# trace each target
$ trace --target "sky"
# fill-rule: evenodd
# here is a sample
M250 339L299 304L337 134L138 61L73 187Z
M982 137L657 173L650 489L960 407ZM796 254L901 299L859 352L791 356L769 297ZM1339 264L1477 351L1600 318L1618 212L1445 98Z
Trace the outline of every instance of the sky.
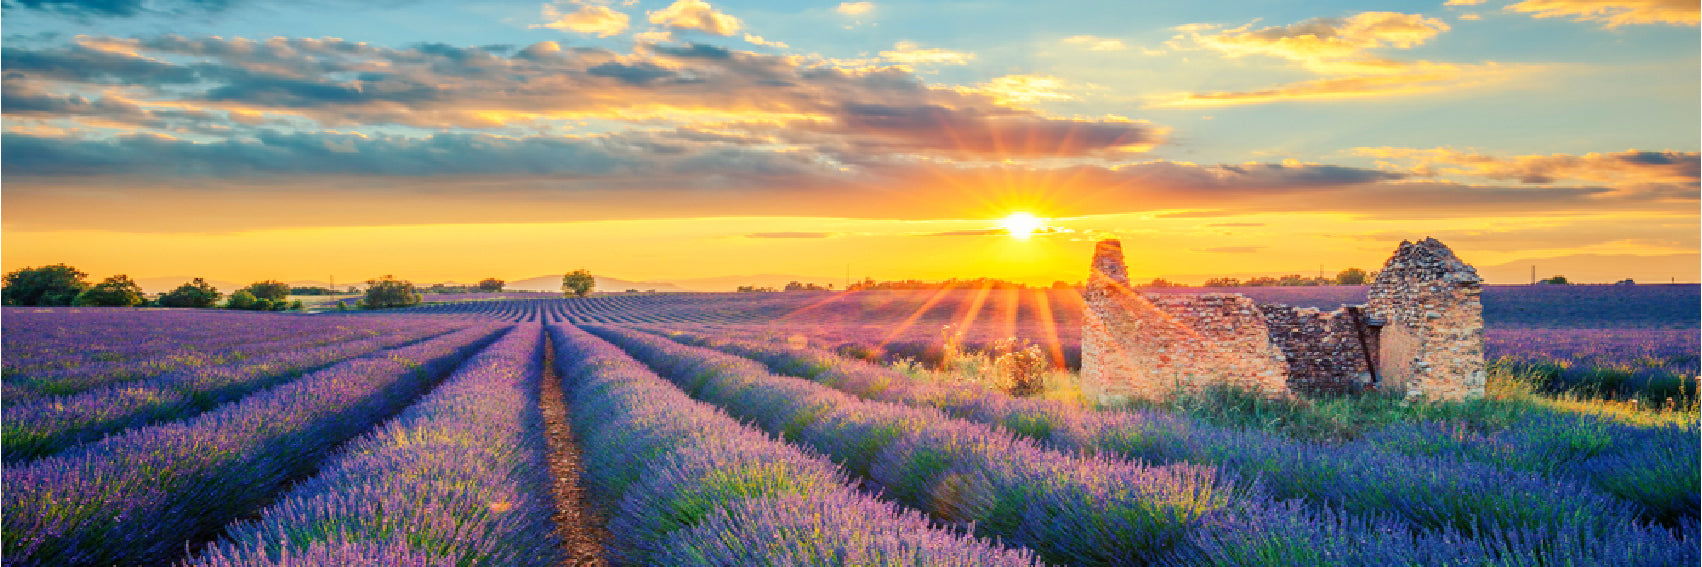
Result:
M500 1L378 0L3 0L0 169L0 270L67 262L97 279L120 272L136 278L355 282L389 273L418 283L526 278L580 269L629 280L676 281L749 277L750 283L995 277L1036 284L1084 280L1095 240L1121 238L1132 278L1203 279L1378 268L1402 240L1438 237L1494 284L1562 274L1572 281L1702 282L1699 164L1702 94L1697 0L1439 0L1427 2L1292 2L624 0ZM1032 234L1003 220L1022 212L1040 219Z

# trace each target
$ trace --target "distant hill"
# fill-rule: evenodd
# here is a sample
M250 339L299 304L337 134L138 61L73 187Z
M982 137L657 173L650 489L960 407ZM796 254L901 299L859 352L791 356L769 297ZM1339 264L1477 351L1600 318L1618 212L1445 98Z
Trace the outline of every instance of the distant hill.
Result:
M844 284L843 278L829 278L812 276L777 274L760 274L756 275L742 275L684 279L674 280L677 285L696 291L731 292L742 286L772 287L778 289L793 281L823 285L832 284L836 290L842 288Z
M656 282L636 281L604 276L595 276L595 291L605 292L635 289L642 291L674 292L695 291L667 282ZM561 287L562 274L533 277L506 283L505 290L529 290L559 292Z
M1677 254L1652 256L1580 254L1544 258L1524 259L1493 265L1476 265L1478 272L1488 283L1530 283L1531 269L1535 266L1538 280L1561 274L1574 283L1611 283L1630 278L1641 284L1668 283L1675 278L1679 282L1696 282L1702 279L1702 258L1694 254Z

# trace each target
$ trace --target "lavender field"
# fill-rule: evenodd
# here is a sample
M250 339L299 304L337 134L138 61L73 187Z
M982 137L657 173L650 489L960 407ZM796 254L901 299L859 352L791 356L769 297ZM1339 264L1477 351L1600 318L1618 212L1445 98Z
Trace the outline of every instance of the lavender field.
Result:
M613 294L581 299L493 298L388 311L293 314L122 308L4 308L4 560L6 565L560 565L1682 565L1698 563L1699 434L1693 414L1681 423L1635 424L1582 413L1531 410L1491 429L1449 420L1408 419L1345 441L1310 441L1263 430L1226 426L1159 409L1096 408L1065 400L1015 396L971 382L917 381L885 361L939 356L948 324L970 349L1012 336L1030 339L1058 363L1078 357L1082 298L1068 289L827 293ZM1484 291L1490 358L1534 368L1696 377L1697 286L1491 287ZM1257 299L1327 308L1363 298L1357 288L1244 288ZM560 387L571 436L546 435L544 392ZM567 542L596 533L591 553ZM581 487L585 498L565 499L563 485ZM578 467L556 468L567 450Z

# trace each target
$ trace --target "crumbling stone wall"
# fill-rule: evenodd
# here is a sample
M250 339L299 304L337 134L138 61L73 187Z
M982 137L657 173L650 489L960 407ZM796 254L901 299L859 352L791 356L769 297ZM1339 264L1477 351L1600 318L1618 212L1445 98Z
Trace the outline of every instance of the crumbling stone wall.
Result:
M1473 268L1457 258L1448 247L1431 237L1416 243L1403 241L1385 264L1368 293L1367 313L1386 322L1380 334L1379 373L1385 388L1415 396L1452 400L1483 397L1486 373L1483 346L1483 322L1480 295L1482 281Z
M1208 294L1204 296L1147 296L1129 288L1119 241L1109 240L1099 242L1087 286L1082 341L1082 376L1087 395L1101 401L1137 399L1161 400L1176 390L1193 391L1211 384L1231 384L1273 396L1288 396L1285 359L1268 338L1268 330L1259 311L1250 299L1236 294Z
M1266 318L1270 339L1287 358L1288 369L1287 384L1294 391L1307 394L1342 393L1355 391L1372 381L1372 364L1366 355L1370 339L1347 307L1325 313L1313 308L1298 308L1286 305L1265 303L1258 306Z
M1174 391L1194 391L1211 384L1229 384L1275 397L1299 393L1349 392L1371 384L1410 395L1455 400L1483 396L1484 377L1480 277L1437 240L1427 239L1417 244L1403 242L1371 287L1369 305L1345 307L1331 312L1273 304L1257 304L1241 294L1142 294L1130 288L1119 240L1104 240L1097 245L1085 295L1086 305L1082 338L1082 378L1087 395L1101 401L1140 399L1161 400Z

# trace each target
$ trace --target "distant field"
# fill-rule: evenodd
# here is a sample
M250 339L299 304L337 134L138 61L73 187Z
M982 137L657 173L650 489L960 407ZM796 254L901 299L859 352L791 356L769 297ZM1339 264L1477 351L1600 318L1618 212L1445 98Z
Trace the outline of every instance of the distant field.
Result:
M823 346L879 347L893 356L935 357L946 325L962 330L965 343L984 346L1006 337L1021 337L1052 348L1072 367L1079 365L1079 343L1083 301L1076 290L985 290L663 294L608 295L567 302L504 301L425 306L409 312L478 314L507 317L557 317L574 323L727 325L764 328L765 332L802 335ZM1650 357L1694 364L1702 320L1698 285L1601 286L1490 286L1483 289L1488 356L1575 358L1592 364L1623 355L1633 360ZM1319 287L1161 288L1154 293L1241 293L1260 301L1326 309L1365 301L1365 286Z
M1107 407L1040 396L1023 398L974 382L922 378L866 358L937 355L946 324L962 329L971 348L1010 335L1032 338L1061 360L1077 354L1082 301L1073 290L606 295L582 299L459 296L477 300L392 310L310 314L174 309L4 307L4 552L8 565L267 565L282 552L307 564L558 564L564 526L606 530L589 553L628 564L787 564L770 554L813 549L875 565L925 552L956 558L937 565L1260 565L1265 550L1323 550L1347 564L1696 565L1699 439L1692 409L1626 412L1665 418L1629 422L1565 407L1484 399L1472 423L1417 413L1360 427L1356 436L1313 438L1222 423L1180 409ZM1696 372L1696 287L1486 289L1490 355L1643 372ZM1364 292L1353 288L1241 289L1263 299L1330 307ZM790 348L773 340L795 338L818 348Z

